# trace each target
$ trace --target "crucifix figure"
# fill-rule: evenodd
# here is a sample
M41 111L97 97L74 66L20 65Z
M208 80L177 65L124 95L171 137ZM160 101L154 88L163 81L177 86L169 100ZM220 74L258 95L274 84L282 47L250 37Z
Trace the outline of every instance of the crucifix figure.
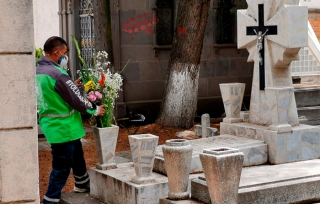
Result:
M258 7L258 13L259 11L258 20L258 26L248 26L247 29L247 35L257 35L257 50L259 59L259 63L260 67L259 68L260 72L259 77L260 75L260 90L264 90L265 88L265 75L264 58L265 54L264 43L265 39L264 38L265 35L268 31L268 35L277 35L277 26L265 26L264 23L264 4L259 4ZM258 29L258 34L257 32Z
M258 34L254 28L254 32L256 33L257 37L257 50L259 58L259 64L262 65L263 65L263 62L260 51L263 49L264 36L265 36L268 31L268 29L264 32L266 33L261 34L263 33L260 31L258 31Z
M268 101L273 100L266 97L265 88L284 87L292 87L292 79L289 67L292 60L295 60L300 48L308 45L308 12L307 7L299 6L299 0L247 0L248 6L248 10L237 10L237 41L239 49L247 49L249 53L248 61L254 61L254 67L251 93L249 119L250 123L265 125L271 124L271 117ZM296 113L296 104L293 96L292 103L288 112L290 117ZM299 122L290 119L289 124L294 125ZM285 96L279 95L280 98Z

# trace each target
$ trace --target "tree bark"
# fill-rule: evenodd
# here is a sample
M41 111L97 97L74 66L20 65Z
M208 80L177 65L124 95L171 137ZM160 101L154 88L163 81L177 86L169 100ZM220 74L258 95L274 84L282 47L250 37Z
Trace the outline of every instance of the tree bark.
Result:
M203 45L204 32L205 32L208 16L208 12L210 0L179 0L178 12L172 47L172 52L170 57L167 77L165 90L163 100L158 118L156 123L161 125L185 128L189 128L192 127L197 106L198 84L201 52Z
M108 53L108 60L112 63L110 64L114 65L114 61L112 39L111 23L110 6L110 0L102 0L96 1L97 0L93 1L94 23L95 43L95 47L96 51L107 51Z

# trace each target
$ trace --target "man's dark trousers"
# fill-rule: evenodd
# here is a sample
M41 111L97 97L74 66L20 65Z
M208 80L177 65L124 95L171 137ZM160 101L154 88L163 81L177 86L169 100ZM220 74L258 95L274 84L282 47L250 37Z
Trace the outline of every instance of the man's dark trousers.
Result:
M87 186L89 182L89 175L87 174L86 165L84 158L82 146L80 139L72 141L66 143L56 144L51 144L53 162L52 160L52 170L50 176L49 186L43 200L43 204L54 204L58 203L61 197L61 190L65 185L69 175L71 169L72 169L76 184L75 185L80 188Z

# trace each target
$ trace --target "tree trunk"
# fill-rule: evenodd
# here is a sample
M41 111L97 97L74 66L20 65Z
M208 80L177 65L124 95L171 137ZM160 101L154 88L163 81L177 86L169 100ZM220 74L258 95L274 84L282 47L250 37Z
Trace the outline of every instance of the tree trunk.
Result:
M95 47L96 51L107 51L108 53L108 59L111 63L113 66L114 64L113 48L112 41L111 20L110 9L110 0L100 0L98 1L93 1L94 23L95 43Z
M208 12L210 0L180 0L179 2L176 26L172 48L172 51L169 62L168 72L163 100L158 118L156 123L161 125L185 128L189 128L192 127L197 106L198 85L201 51L202 50L204 34L208 17Z

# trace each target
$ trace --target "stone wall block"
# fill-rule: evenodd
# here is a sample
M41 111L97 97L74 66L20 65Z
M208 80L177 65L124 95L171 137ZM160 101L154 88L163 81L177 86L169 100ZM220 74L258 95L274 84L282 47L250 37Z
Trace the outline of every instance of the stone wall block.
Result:
M32 129L16 130L0 131L0 193L0 203L5 202L3 203L9 202L16 203L17 201L28 200L34 200L35 198L39 198L39 192L37 187L39 175L38 162L37 130L34 128Z
M11 1L4 0L0 0L0 12L3 17L0 21L1 28L0 33L0 40L1 44L0 48L0 52L34 52L34 32L33 27L34 29L33 20L33 7L32 9L33 4L32 0L23 0L25 1L17 0L9 0Z
M2 104L1 109L0 126L1 128L24 127L32 127L36 126L36 115L35 76L35 71L34 62L34 55L0 55L0 66L1 70L0 75L0 92Z

